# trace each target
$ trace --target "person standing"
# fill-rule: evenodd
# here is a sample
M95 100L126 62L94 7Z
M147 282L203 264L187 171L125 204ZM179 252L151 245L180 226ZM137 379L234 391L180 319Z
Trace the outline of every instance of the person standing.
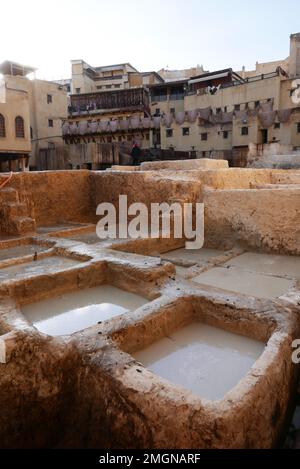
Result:
M132 148L131 152L131 156L133 160L132 161L133 166L137 166L140 162L141 150L137 144L135 143Z

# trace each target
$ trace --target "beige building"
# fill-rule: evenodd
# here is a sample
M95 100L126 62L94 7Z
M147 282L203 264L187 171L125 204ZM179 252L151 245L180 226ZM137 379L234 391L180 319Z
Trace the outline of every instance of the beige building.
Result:
M119 164L121 153L129 154L134 143L143 149L148 149L150 145L150 132L151 122L149 100L149 93L145 87L135 87L137 88L124 89L112 91L76 94L70 96L69 116L63 126L63 134L65 142L68 146L70 164L72 168L78 168L101 169L112 164Z
M63 86L51 82L28 78L28 75L34 72L33 68L6 61L0 67L0 71L3 75L4 98L0 104L0 150L1 170L35 169L39 167L40 160L48 156L42 152L63 144L62 133L62 122L67 116L67 93Z
M187 69L173 70L163 68L157 72L166 82L178 81L183 80L206 73L202 65L197 65L196 67L192 67Z
M70 167L77 168L81 167L86 168L100 169L114 163L119 164L121 155L130 153L133 145L137 144L141 149L150 149L150 129L152 124L151 120L148 87L165 82L157 72L140 72L128 63L99 67L92 67L82 60L72 60L72 92L69 98L68 117L63 126L63 135L68 148Z
M160 136L153 130L152 143L157 145L160 141L160 149L173 149L179 151L195 152L198 157L224 157L231 160L232 164L244 164L249 153L255 157L266 151L289 153L300 150L300 106L291 99L294 92L294 78L300 76L300 34L293 34L291 38L291 51L285 70L277 62L268 68L268 72L245 78L229 69L203 74L184 81L164 83L150 87L150 104L152 116L161 116Z
M31 150L30 121L30 99L26 83L21 81L15 80L15 75L19 74L26 74L34 72L34 68L19 66L5 61L0 67L0 71L3 75L1 86L0 115L0 171L15 170L28 167L29 157Z
M126 89L137 87L146 86L150 84L159 83L165 81L155 72L140 72L129 63L110 65L111 66L92 67L82 60L72 60L72 93L77 94Z

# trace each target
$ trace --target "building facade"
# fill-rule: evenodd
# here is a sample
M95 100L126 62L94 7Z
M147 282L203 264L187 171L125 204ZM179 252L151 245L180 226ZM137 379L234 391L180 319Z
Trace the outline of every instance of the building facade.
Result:
M62 122L67 116L67 93L63 86L51 82L28 78L28 75L33 73L35 69L6 61L0 67L0 71L3 75L4 98L0 104L0 159L2 171L14 170L39 169L40 161L43 157L43 150L63 145L62 132Z
M198 157L213 157L230 159L233 165L245 164L249 154L255 158L266 151L285 154L300 150L300 105L293 98L299 84L295 80L300 74L300 34L292 34L291 39L291 52L286 64L286 70L281 66L284 62L273 63L273 67L268 66L268 73L245 77L228 69L199 75L190 79L154 85L150 87L150 105L152 118L160 116L160 131L155 130L152 135L152 143L163 149L192 152Z
M72 94L86 94L86 93L127 89L137 87L146 86L150 84L159 83L164 81L157 72L140 72L129 63L110 65L111 66L92 67L82 60L71 60L72 70Z

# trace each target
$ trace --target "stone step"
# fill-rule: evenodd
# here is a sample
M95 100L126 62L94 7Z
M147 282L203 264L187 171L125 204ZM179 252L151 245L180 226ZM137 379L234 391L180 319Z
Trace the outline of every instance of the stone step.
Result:
M28 210L26 204L18 202L8 202L4 203L3 204L1 210L2 211L4 216L8 219L15 217L26 217L28 214Z
M35 232L36 230L36 223L34 219L24 216L26 217L15 217L11 219L10 224L10 228L11 234L22 234L26 233Z
M4 188L0 190L0 200L2 203L6 203L12 202L13 203L19 202L18 190L11 188Z

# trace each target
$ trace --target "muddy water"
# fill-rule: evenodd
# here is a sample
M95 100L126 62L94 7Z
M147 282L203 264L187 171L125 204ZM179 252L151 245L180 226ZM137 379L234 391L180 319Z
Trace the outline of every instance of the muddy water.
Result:
M96 232L91 232L93 233L88 233L82 234L84 233L72 235L67 237L67 239L70 239L76 241L81 242L92 245L95 244L103 242L97 235Z
M250 272L234 266L226 268L222 267L213 268L192 279L194 282L215 287L234 292L249 295L260 298L272 299L277 298L288 292L293 285L293 281L283 278L262 274L255 272Z
M34 255L36 251L37 252L41 252L46 250L50 248L43 246L35 244L28 244L26 245L22 245L10 248L0 250L0 261L6 260L9 259L21 257L29 255Z
M0 269L0 281L11 280L11 279L15 280L27 278L34 275L39 275L48 274L54 272L58 270L62 270L80 264L80 261L64 257L56 256L51 256L36 261L28 262L6 267Z
M234 266L245 270L277 276L281 276L300 279L300 257L298 256L275 255L271 254L251 253L245 253L240 255L226 263L225 266Z
M223 255L225 251L218 250L214 249L208 249L204 248L197 250L190 250L183 248L173 250L163 254L162 259L170 260L171 262L175 263L179 261L184 263L186 261L189 265L201 263L209 261L219 256Z
M194 323L153 344L146 349L135 353L134 357L152 371L175 384L185 387L201 397L212 400L219 400L244 377L264 350L265 344L251 339L200 323Z
M111 318L125 313L130 310L134 310L148 302L148 300L138 295L124 291L112 286L106 285L68 293L55 298L52 298L21 307L22 312L33 325L42 332L54 336L68 335L96 324L100 321L104 321Z

